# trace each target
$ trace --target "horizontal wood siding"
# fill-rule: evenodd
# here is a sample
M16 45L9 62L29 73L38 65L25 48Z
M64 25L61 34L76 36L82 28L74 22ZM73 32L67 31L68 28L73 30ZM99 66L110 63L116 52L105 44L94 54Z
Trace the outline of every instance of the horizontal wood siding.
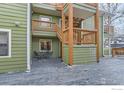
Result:
M26 69L27 54L26 51L27 51L26 46L27 45L26 41L27 35L26 37L27 25L27 4L17 4L15 3L11 4L7 4L1 3L0 6L0 28L9 29L11 29L11 36L12 34L11 39L12 39L11 44L12 42L11 47L12 45L11 52L11 57L9 58L0 58L0 73L7 72L12 72L25 71ZM15 22L20 22L19 27L17 27L15 26Z
M74 64L78 64L89 63L96 62L96 47L94 46L75 46L73 49L73 60Z
M67 64L69 63L69 49L68 45L64 45L63 47L65 48L63 48L64 52L64 63Z
M31 34L34 36L38 36L47 37L57 37L56 32L46 31L35 31Z

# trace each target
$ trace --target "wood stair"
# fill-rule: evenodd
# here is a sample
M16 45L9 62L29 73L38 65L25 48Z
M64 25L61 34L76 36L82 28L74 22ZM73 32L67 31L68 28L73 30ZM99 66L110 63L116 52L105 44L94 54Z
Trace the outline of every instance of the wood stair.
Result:
M55 24L55 30L58 38L62 43L62 33L61 28L57 25L59 24Z

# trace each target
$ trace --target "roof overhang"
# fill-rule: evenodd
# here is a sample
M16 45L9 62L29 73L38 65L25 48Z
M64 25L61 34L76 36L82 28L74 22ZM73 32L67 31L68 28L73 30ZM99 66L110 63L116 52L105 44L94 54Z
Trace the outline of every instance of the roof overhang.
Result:
M56 8L49 5L43 4L32 4L32 8L33 12L38 13L50 15L57 16L61 16L61 12L56 10Z

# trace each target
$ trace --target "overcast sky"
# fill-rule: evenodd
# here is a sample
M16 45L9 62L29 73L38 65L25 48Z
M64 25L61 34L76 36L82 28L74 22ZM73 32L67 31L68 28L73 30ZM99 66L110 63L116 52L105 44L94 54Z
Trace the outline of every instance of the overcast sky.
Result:
M124 34L124 17L122 17L120 18L113 22L115 23L113 24L115 27L115 28L118 32L118 34ZM119 8L118 9L119 11L124 13L124 3L120 3L122 4L119 4ZM102 9L101 8L101 10L102 10Z

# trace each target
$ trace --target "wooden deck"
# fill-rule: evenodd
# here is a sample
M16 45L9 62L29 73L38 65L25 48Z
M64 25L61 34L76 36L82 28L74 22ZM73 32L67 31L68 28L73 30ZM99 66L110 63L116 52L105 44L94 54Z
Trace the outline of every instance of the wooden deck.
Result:
M66 4L66 7L68 11L67 12L67 13L64 12L64 8L63 7L62 14L62 31L63 45L66 45L64 44L68 45L69 49L68 53L69 55L69 65L72 65L73 63L73 47L74 45L89 44L95 44L96 46L96 51L97 61L99 61L99 16L98 5L96 4L90 4L93 5L95 8L96 6L96 13L94 13L94 24L95 22L94 27L96 29L91 30L91 31L87 29L81 29L81 27L77 26L79 25L74 23L79 21L75 21L75 19L79 20L80 21L79 19L83 20L83 17L82 19L80 18L75 18L74 13L74 11L73 4Z
M124 55L124 48L112 48L112 57L116 56L117 55Z

